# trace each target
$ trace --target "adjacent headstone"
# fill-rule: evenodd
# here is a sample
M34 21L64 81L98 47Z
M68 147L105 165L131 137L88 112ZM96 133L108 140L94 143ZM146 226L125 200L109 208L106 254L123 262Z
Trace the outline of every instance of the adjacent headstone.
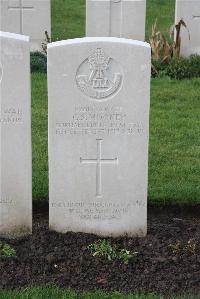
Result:
M51 15L50 0L0 0L0 30L9 32L22 34L30 36L31 46L31 51L41 51L42 49L41 45L45 38L45 32L46 30L50 36L51 32Z
M99 36L102 37L117 37L128 38L136 40L144 41L145 37L145 30L146 8L146 0L86 0L86 36L91 37Z
M31 111L30 88L30 51L29 38L21 35L0 32L0 236L9 237L15 237L25 235L31 233L32 221L32 175L31 164L32 159L31 154Z
M187 25L188 31L185 27L181 27L181 55L186 57L191 55L192 54L196 54L200 55L200 1L198 0L176 0L176 14L175 21L176 25L182 18Z
M114 38L84 38L53 43L48 45L48 79L49 101L49 173L50 195L50 229L63 233L68 231L92 233L108 236L118 236L126 234L130 236L145 236L147 226L147 185L148 163L149 111L151 54L150 46L143 42Z

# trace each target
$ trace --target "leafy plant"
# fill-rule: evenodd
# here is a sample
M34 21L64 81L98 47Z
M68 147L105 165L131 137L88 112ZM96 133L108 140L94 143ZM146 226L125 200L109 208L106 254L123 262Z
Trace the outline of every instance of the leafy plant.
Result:
M200 56L198 55L192 55L188 58L184 58L180 57L179 59L171 59L168 64L164 64L159 61L155 60L152 60L152 77L168 77L172 79L178 79L178 80L195 78L200 77Z
M179 254L181 251L181 242L179 241L175 244L170 244L169 247L171 249L174 254Z
M167 63L173 58L179 58L180 56L181 40L180 31L181 33L181 28L182 26L186 28L188 30L185 22L181 19L175 26L171 27L170 32L170 39L168 42L167 40L162 32L157 30L157 20L156 18L155 22L152 27L152 31L151 36L149 39L152 51L152 59L158 61L162 63ZM176 38L174 39L174 33ZM189 39L190 39L190 35L189 35Z
M105 240L100 240L89 245L88 248L92 254L94 256L98 256L103 257L109 260L110 261L115 260L117 259L122 261L127 264L132 257L138 253L136 252L135 252L131 254L130 251L129 251L125 249L115 250L117 249L113 248L109 241L104 239Z
M190 239L184 247L184 251L190 253L194 255L198 253L199 251L200 253L200 246L199 244L194 241L196 240Z
M128 263L131 257L132 259L133 255L137 255L137 252L135 252L132 254L129 253L131 252L125 249L121 249L120 251L119 249L118 255L118 259L121 260L126 264L128 264Z
M116 257L116 251L114 250L109 242L110 241L105 240L101 240L89 245L88 248L91 252L93 256L100 256L105 257L109 260L114 260Z
M47 56L44 54L40 52L32 52L31 55L31 73L35 72L46 73L47 71Z
M47 71L47 46L51 41L51 39L47 31L45 31L45 39L43 43L42 41L42 48L43 52L36 51L31 53L31 73L35 72L46 73Z
M200 252L200 244L199 244L192 239L190 239L186 244L182 244L179 240L176 244L170 244L169 247L172 251L175 254L179 254L188 253L194 255Z
M159 31L157 31L157 20L156 18L155 22L152 27L152 33L150 38L149 39L152 51L152 59L163 62L167 61L172 55L172 49L165 37L163 33Z
M8 244L6 243L2 244L4 243L0 243L0 256L5 257L15 257L16 255L16 253L15 249Z

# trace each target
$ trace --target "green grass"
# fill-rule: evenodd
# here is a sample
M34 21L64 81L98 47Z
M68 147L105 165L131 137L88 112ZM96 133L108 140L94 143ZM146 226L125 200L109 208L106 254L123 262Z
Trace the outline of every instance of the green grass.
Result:
M152 24L154 24L156 19L157 19L157 26L158 30L162 32L168 37L169 37L170 27L174 24L175 20L175 0L147 0L147 7L146 28L146 40L149 40L149 35L150 37L151 33Z
M53 0L51 1L52 5L52 40L54 41L73 38L79 37L83 37L85 34L85 0Z
M152 79L151 104L150 148L149 179L149 198L151 203L200 203L200 191L199 180L200 158L199 131L200 123L199 113L200 93L200 79L186 80L179 81L164 79ZM32 116L33 138L33 199L48 199L48 175L47 152L47 98L46 75L36 73L32 75Z
M164 297L162 296L157 296L152 294L144 295L136 295L138 294L132 295L127 295L121 294L117 292L110 294L112 293L104 293L99 291L91 293L78 293L74 291L70 290L66 290L60 289L56 287L36 287L34 288L30 288L19 291L0 291L0 298L3 299L164 299ZM188 296L184 297L174 297L171 299L199 299L200 297L191 296Z
M47 80L46 74L41 74L35 73L32 77L32 142L33 164L33 169L32 167L33 175L33 199L41 199L48 198L48 136L48 111L47 88Z
M52 0L52 39L53 41L66 39L79 37L83 37L85 34L85 0ZM147 7L146 30L146 40L148 40L151 33L151 28L154 23L157 17L158 23L158 29L162 31L169 36L169 32L170 26L174 23L175 13L175 0L147 0Z
M200 121L199 114L200 92L200 79L178 81L161 79L163 80L153 79L152 84L151 111L150 148L149 188L149 197L151 202L174 203L200 203L200 197L199 174L200 164L200 152L199 135Z

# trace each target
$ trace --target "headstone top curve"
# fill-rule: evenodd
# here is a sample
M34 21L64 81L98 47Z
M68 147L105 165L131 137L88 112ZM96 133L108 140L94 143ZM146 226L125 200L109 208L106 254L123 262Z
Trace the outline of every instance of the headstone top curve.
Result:
M22 35L20 34L12 33L8 32L0 31L0 37L3 37L7 38L20 40L24 41L29 42L30 39L29 36Z
M104 42L117 43L115 42L121 43L138 46L142 46L145 47L150 48L150 44L149 43L136 40L122 38L112 37L83 37L85 38L80 38L64 40L51 43L47 45L47 47L48 49L60 46L71 45L79 44L83 43L100 42Z

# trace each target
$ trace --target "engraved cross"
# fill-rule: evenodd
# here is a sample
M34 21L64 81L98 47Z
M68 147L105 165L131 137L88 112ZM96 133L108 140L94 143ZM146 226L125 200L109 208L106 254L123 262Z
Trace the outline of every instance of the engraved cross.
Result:
M80 163L85 164L96 164L96 195L97 197L101 197L102 195L102 168L102 164L117 164L118 162L118 158L110 158L112 159L106 158L102 158L102 144L103 140L101 139L97 139L97 157L93 159L86 159L80 158Z
M19 0L19 4L18 6L10 5L8 7L9 10L16 10L20 12L20 34L23 34L23 11L26 10L30 10L34 9L34 6L30 4L31 5L23 5L23 0Z

